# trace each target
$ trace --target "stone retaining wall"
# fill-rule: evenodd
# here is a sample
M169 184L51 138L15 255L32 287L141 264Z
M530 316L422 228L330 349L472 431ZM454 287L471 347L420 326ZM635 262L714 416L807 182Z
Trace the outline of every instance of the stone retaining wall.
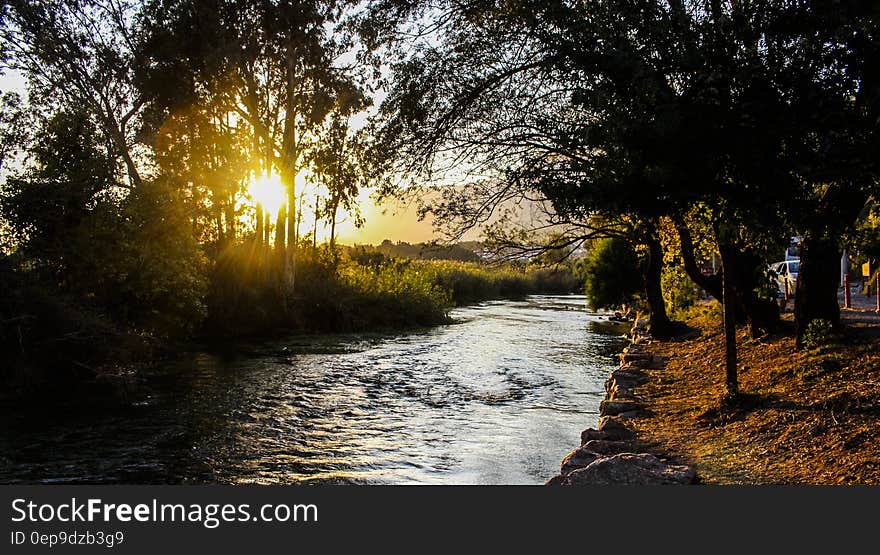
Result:
M584 430L581 435L581 446L569 453L562 461L560 474L550 479L546 485L606 485L619 484L632 485L691 484L697 481L695 470L688 466L670 464L652 453L642 452L636 435L627 425L626 421L646 415L643 400L638 394L638 388L652 379L645 370L662 367L662 360L654 356L645 348L651 341L645 320L637 319L631 331L629 344L620 355L620 366L612 372L605 384L606 396L600 405L600 419L597 427Z

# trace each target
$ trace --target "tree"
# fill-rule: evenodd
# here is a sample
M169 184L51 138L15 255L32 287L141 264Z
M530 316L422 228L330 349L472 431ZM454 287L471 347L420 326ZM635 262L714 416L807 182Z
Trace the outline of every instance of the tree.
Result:
M364 133L353 133L350 124L350 116L363 108L365 101L363 96L354 91L352 95L339 105L329 117L319 138L312 157L316 178L326 186L328 193L322 212L330 225L329 243L332 250L335 246L336 228L338 213L340 207L353 216L357 225L362 224L357 201L359 191L370 182L368 172L363 161L364 155Z
M25 148L30 139L31 130L30 125L32 117L26 106L24 106L19 95L13 92L0 93L0 171L4 170L4 166Z
M197 237L204 242L210 242L222 248L235 242L240 214L237 206L250 177L248 126L243 121L236 121L213 105L192 104L171 114L156 133L153 142L155 160L160 174L176 182L179 189L189 192L185 197Z
M0 200L0 212L16 233L20 250L45 267L54 277L57 283L72 283L76 264L81 260L74 237L79 233L95 206L117 186L115 161L86 113L79 111L64 111L56 114L46 121L36 134L34 142L29 149L30 167L8 179Z
M135 20L136 5L127 1L84 0L75 2L53 1L10 0L0 20L0 40L6 47L10 67L23 72L28 78L32 96L45 106L78 106L94 117L116 156L124 162L130 187L138 187L144 182L135 155L138 142L136 121L148 100L136 89L134 56L139 47L139 37Z
M524 198L537 191L559 214L584 221L595 211L633 215L647 220L684 214L697 202L708 207L722 259L721 299L726 300L727 374L730 394L736 394L735 311L739 304L749 315L755 331L773 324L772 306L758 295L763 251L789 233L787 215L796 212L815 225L825 225L811 211L795 209L813 184L802 170L829 157L817 155L816 147L851 144L847 136L855 137L853 153L863 153L875 136L845 91L857 91L865 53L876 46L869 32L852 33L852 28L872 27L871 18L852 5L840 15L806 5L733 3L638 2L526 3L431 4L444 15L412 56L399 64L396 83L385 105L388 121L384 126L392 150L406 161L402 169L428 177L442 165L465 160L483 176L484 207L517 193ZM379 1L374 10L388 21L412 13L413 5ZM799 117L815 109L810 97L854 117ZM874 164L863 159L858 171L869 176ZM824 164L820 173L835 175L833 165ZM814 138L832 130L829 141Z
M176 110L191 104L216 107L220 115L249 126L252 179L276 174L287 191L287 201L279 214L265 214L262 205L256 205L256 236L258 244L268 246L273 217L277 251L281 253L281 275L286 288L293 288L296 272L296 242L299 212L296 176L306 168L308 153L331 111L351 97L364 98L350 68L339 64L339 58L350 46L344 35L328 32L340 19L349 5L346 1L326 0L264 2L253 0L219 0L215 2L170 2L166 0L147 1L144 17L148 38L142 51L145 70L142 86L158 99L153 121L157 127Z
M185 336L199 326L204 315L203 299L206 292L204 258L192 234L191 224L179 192L163 181L147 182L135 190L120 185L115 155L85 111L72 109L53 114L38 130L28 153L30 165L8 180L0 198L0 212L17 234L17 249L24 263L21 271L29 272L33 279L45 283L49 292L73 297L81 305L99 309L123 324L164 336Z

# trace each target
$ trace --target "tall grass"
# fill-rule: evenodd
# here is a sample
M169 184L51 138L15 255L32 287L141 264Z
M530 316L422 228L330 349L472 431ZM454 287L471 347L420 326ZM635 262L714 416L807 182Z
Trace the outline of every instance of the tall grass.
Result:
M580 282L568 269L493 267L467 262L401 259L381 257L349 258L324 248L302 250L298 255L296 276L292 285L283 279L279 259L270 256L257 256L243 244L220 257L213 275L206 332L210 335L251 335L283 330L338 332L382 330L434 325L448 321L448 312L452 307L491 299L516 298L539 293L555 294L572 292L579 288Z
M432 282L447 292L454 305L461 305L493 299L512 298L520 298L530 294L561 294L577 291L583 286L566 267L556 269L532 267L521 268L510 266L490 266L467 262L449 261L412 261L425 273L431 276Z

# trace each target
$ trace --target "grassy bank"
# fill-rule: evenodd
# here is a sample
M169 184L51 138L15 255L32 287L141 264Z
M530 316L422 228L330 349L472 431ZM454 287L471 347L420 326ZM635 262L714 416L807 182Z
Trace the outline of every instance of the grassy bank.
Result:
M551 269L534 267L490 266L469 262L388 258L382 255L350 256L320 249L304 251L298 256L296 273L292 284L286 279L277 262L270 260L260 266L241 259L251 257L245 250L233 252L218 262L212 281L205 336L233 336L262 334L281 329L302 332L342 332L399 329L434 325L448 321L448 312L452 307L493 299L518 298L531 294L555 294L576 292L581 283L568 268Z
M652 381L638 390L645 398L651 414L632 421L640 436L658 450L669 453L695 467L705 483L728 484L796 483L801 484L880 484L880 366L880 324L853 324L844 335L815 338L812 348L796 352L790 314L780 333L762 342L751 341L741 329L740 376L743 398L736 406L720 409L719 400L723 394L723 372L724 346L719 324L706 316L689 321L694 331L679 340L653 343L650 351L666 360L664 369L652 371Z

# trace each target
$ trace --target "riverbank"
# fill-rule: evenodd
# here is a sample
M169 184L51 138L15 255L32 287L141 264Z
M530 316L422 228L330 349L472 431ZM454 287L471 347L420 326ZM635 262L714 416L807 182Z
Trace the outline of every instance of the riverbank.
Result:
M691 322L692 332L676 340L651 343L650 352L666 361L663 371L649 371L650 379L639 391L649 411L648 416L631 421L632 428L651 449L674 454L678 459L694 467L705 484L880 484L880 327L875 318L855 311L842 311L848 326L843 335L826 337L809 350L795 351L792 314L785 314L780 332L764 341L752 341L740 330L740 387L743 394L739 405L722 410L718 404L723 392L723 339L719 327L709 322Z
M646 330L646 322L637 318L630 333L630 343L620 355L620 366L612 372L605 384L606 395L600 406L598 427L585 429L581 435L581 446L569 453L562 461L559 474L550 479L546 485L684 485L698 482L697 474L691 466L681 464L678 460L642 437L633 425L633 421L651 416L648 404L640 393L641 388L652 380L654 371L662 371L664 360L646 348L652 341Z
M792 315L785 313L778 333L762 341L751 340L745 330L739 330L740 387L742 394L738 405L722 407L724 344L718 321L704 317L688 321L690 331L671 341L652 341L644 347L654 364L641 367L636 390L640 411L624 421L631 444L617 444L617 452L624 448L650 453L693 469L704 484L880 484L880 323L875 312L844 309L843 319L847 326L843 334L813 338L812 348L796 351ZM581 450L588 450L589 429Z

